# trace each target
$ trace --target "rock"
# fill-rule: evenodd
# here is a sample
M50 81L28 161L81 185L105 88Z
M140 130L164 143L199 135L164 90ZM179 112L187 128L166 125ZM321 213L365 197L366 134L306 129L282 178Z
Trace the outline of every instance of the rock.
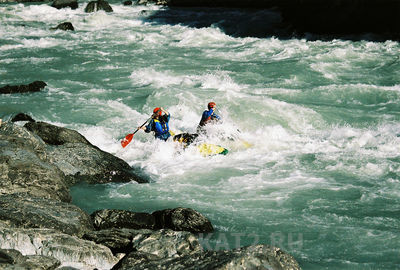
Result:
M50 164L46 150L46 146L41 139L28 131L24 128L11 123L5 123L0 128L0 194L26 193L29 196L39 197L68 202L71 200L67 179L63 172L55 166Z
M22 228L47 228L57 230L63 233L73 235L82 236L84 233L93 229L90 217L86 213L76 206L67 203L41 198L25 196L27 194L13 194L0 196L0 219L11 226Z
M192 209L188 208L183 208L179 208L171 209L167 209L153 212L152 214L155 218L157 228L166 228L171 229L177 231L188 231L194 233L211 232L214 230L212 225L210 221L204 216L200 213Z
M46 86L48 85L45 82L41 81L36 81L26 85L19 85L13 86L7 85L3 87L0 88L0 93L5 94L21 93L32 92L38 92Z
M12 122L24 121L35 122L35 121L32 117L27 114L23 113L19 113L13 117L11 121Z
M0 265L1 269L44 269L49 270L56 269L61 264L59 260L48 256L33 255L23 256L19 251L12 249L0 249Z
M70 7L72 9L76 9L78 8L78 4L77 0L54 0L51 6L55 8L60 9Z
M63 22L65 23L62 23L55 27L49 29L54 30L61 30L68 31L66 30L74 31L74 27L73 27L72 23L68 22Z
M280 270L297 270L301 269L299 265L292 256L277 248L264 245L252 246L234 250L222 251L218 251L196 252L188 255L171 258L172 257L158 259L155 257L145 256L142 254L131 253L121 260L118 264L114 266L113 270L122 270L133 269L137 270L152 269L185 270L193 269L200 270L209 270L207 269L222 270L251 269Z
M100 10L104 10L106 12L113 12L113 10L112 8L107 1L101 0L98 0L94 1L90 1L85 8L85 12L88 13L95 12Z
M53 164L57 166L65 175L70 176L73 182L84 181L91 183L126 182L135 181L141 183L147 182L147 180L135 174L130 166L126 162L121 159L101 150L97 147L92 145L87 139L76 131L65 128L59 127L43 122L35 122L24 125L27 129L41 137L46 143L50 145L46 150Z
M116 228L143 229L155 229L155 221L154 217L150 214L146 213L138 213L125 210L107 209L99 210L91 214L91 217L93 221L94 228L97 230Z
M132 239L135 234L129 229L105 229L107 230L94 231L90 231L83 235L83 239L95 242L95 243L103 245L109 248L114 254L121 253L130 253L133 249L132 243Z
M133 4L134 3L130 0L126 0L128 1L124 1L123 4L123 5L128 6Z
M32 255L49 256L60 261L63 267L72 267L83 270L96 269L110 269L116 264L118 260L107 247L95 243L91 241L84 240L77 237L61 233L48 229L23 229L19 228L5 227L0 224L0 249L13 249L17 250L25 256ZM24 269L39 269L37 268L21 268ZM53 269L51 268L43 268L46 269Z

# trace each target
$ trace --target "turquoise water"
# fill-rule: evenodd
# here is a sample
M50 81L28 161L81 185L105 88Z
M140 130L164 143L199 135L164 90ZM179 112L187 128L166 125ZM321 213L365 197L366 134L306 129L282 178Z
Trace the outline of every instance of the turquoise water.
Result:
M93 186L82 184L72 188L73 202L88 212L103 208L116 208L147 212L178 206L193 208L208 216L217 231L211 235L201 235L204 248L217 250L260 243L277 245L291 254L300 262L303 269L400 269L400 76L399 43L394 41L381 42L336 40L312 41L274 37L239 37L225 33L217 20L205 25L207 11L202 12L202 27L192 27L189 23L171 22L168 9L154 6L133 7L111 2L115 12L84 14L85 2L76 10L57 10L46 4L0 4L0 71L1 85L25 84L41 79L49 85L40 93L0 96L0 117L7 121L17 112L29 113L33 118L77 130L95 145L125 160L135 169L140 170L152 181L148 184L113 184ZM162 106L172 114L170 125L175 132L194 132L208 101L215 101L224 124L210 126L208 136L200 137L204 141L221 145L231 150L227 156L204 157L193 147L181 152L173 142L156 142L152 135L139 132L127 148L121 149L120 140L147 119L154 107ZM64 21L71 21L77 31L71 32L48 30ZM187 9L173 13L194 22L199 18Z

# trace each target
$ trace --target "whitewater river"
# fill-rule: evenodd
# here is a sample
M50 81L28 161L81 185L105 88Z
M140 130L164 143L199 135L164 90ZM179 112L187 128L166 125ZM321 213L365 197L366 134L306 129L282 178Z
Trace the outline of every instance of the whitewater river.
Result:
M369 41L288 39L277 36L246 37L244 28L252 28L249 24L228 26L226 19L247 14L231 10L218 10L211 16L204 10L174 10L153 6L124 6L117 1L111 4L115 12L84 13L85 2L80 2L80 8L58 10L46 4L0 4L0 86L26 84L40 79L49 85L39 93L0 95L0 116L5 122L18 112L29 113L34 119L77 130L96 146L121 158L150 180L149 184L126 183L91 186L82 184L72 189L73 202L88 212L104 208L114 208L145 212L181 206L195 209L207 216L215 226L215 234L201 236L204 248L219 250L260 243L278 246L292 254L304 269L400 269L400 44L394 41L378 42ZM148 118L154 107L163 107L171 113L170 127L175 133L194 132L208 101L216 101L223 124L209 127L209 135L201 137L203 141L218 144L230 150L227 156L202 157L194 146L180 152L173 142L157 142L151 134L138 132L127 148L121 149L120 140ZM75 31L53 31L48 29L66 21L72 22ZM280 17L271 13L275 23Z

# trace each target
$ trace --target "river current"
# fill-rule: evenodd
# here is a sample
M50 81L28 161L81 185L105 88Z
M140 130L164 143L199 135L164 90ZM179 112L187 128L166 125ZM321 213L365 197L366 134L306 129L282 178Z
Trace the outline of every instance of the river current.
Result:
M110 2L115 12L84 13L85 2L77 10L52 8L48 3L22 4L0 4L0 86L26 84L38 80L46 81L47 87L39 93L0 95L0 117L7 122L15 113L29 113L34 119L77 130L96 146L121 158L151 181L147 184L128 183L122 184L90 185L81 184L72 188L73 202L89 213L101 208L113 208L144 212L181 206L196 209L210 219L216 229L214 233L201 235L203 248L218 250L229 249L252 244L270 244L280 247L294 256L303 269L400 269L400 44L395 41L376 42L365 40L281 38L277 36L244 35L243 27L249 28L249 24L226 26L232 16L246 17L246 12L220 9L208 16L207 9L183 9L171 11L167 8L156 6L124 6L118 2ZM192 146L183 151L171 141L166 142L156 141L150 133L138 132L126 149L121 147L120 140L127 134L132 132L150 116L154 107L163 107L171 113L170 127L176 133L195 132L201 115L210 101L216 102L223 123L208 127L208 135L200 137L202 141L220 145L228 149L229 154L204 157ZM49 30L64 21L71 21L76 31ZM271 11L271 22L280 19Z

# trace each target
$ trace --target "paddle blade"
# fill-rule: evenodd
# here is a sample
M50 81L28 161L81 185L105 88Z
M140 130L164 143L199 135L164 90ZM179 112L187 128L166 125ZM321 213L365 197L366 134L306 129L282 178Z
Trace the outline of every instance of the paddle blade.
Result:
M134 134L132 133L127 135L126 136L121 142L122 147L124 148L132 141Z

